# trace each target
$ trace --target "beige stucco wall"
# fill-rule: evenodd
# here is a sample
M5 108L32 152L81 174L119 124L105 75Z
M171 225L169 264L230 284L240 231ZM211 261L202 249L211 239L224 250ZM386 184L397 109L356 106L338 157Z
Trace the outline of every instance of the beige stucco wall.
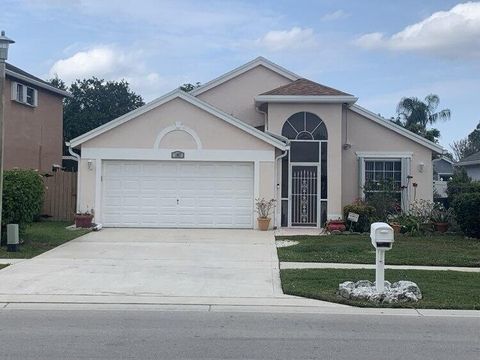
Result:
M263 66L260 65L252 69L213 88L199 95L199 98L253 126L259 126L264 125L264 115L255 111L254 97L260 94L287 84L292 81Z
M79 179L77 194L79 198L78 211L83 212L90 211L95 208L95 188L96 174L95 170L96 164L95 160L87 159L81 159L78 169L78 181ZM91 171L88 167L88 160L92 161Z
M261 161L259 164L259 173L260 179L259 194L259 198L263 198L267 200L274 199L275 197L275 169L274 162ZM271 229L275 224L274 215L274 211L272 208L270 227Z
M328 194L328 201L327 216L330 218L336 218L342 215L342 184L340 180L342 177L342 151L341 131L342 121L342 106L339 104L285 104L276 103L268 105L268 130L276 134L280 134L284 123L290 116L298 112L307 111L315 114L323 120L327 128L328 134L327 156L328 186L327 190Z
M4 169L10 169L15 167L27 169L37 169L44 172L51 172L53 164L62 165L63 120L63 108L62 97L54 94L21 81L19 82L37 89L38 93L38 107L33 107L16 102L11 97L12 79L7 77L5 84L4 111L5 116L4 139Z
M348 110L344 122L348 122L347 126L343 125L343 139L347 135L345 131L348 131L347 141L353 146L348 150L343 150L343 159L342 166L343 170L342 187L342 203L346 204L350 203L359 197L358 176L358 164L356 152L372 151L379 152L412 152L411 171L413 178L411 182L417 183L416 198L421 199L432 200L433 196L433 183L432 152L427 148L419 144L352 111ZM418 171L420 163L424 164L423 172ZM413 189L411 199L413 202Z
M82 144L82 148L96 148L100 147L107 148L153 148L159 134L167 127L175 126L176 121L194 131L201 140L203 149L271 150L272 146L259 139L197 107L180 98L176 98L144 114L94 138ZM179 150L184 146L191 149L191 142L189 137L183 136L178 146Z

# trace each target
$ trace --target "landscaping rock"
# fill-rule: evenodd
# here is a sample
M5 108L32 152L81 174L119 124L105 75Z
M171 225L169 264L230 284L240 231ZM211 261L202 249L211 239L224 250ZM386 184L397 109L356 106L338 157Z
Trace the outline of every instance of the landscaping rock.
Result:
M378 293L376 289L375 284L367 280L361 280L356 282L347 281L339 285L339 289L338 291L339 295L347 299L356 300L365 300L377 303L390 303L411 302L415 302L423 298L420 289L414 282L408 281L399 281L392 284L385 280L385 291L382 293Z
M298 241L290 240L278 240L274 243L276 243L276 247L279 248L287 247L292 246L299 244L299 242Z

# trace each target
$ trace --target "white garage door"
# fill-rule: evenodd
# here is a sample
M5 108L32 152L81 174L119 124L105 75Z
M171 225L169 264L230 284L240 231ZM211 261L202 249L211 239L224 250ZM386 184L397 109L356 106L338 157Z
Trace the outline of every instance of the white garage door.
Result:
M104 225L108 227L179 227L202 228L253 228L253 163L247 163L148 161L104 161L103 166L102 216Z

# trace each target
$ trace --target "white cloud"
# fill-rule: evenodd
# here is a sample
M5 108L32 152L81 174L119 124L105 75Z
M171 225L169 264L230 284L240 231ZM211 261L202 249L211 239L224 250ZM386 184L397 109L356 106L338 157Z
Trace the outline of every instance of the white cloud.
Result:
M68 84L78 79L89 78L93 76L107 80L119 80L124 79L129 82L132 89L144 97L144 99L149 100L160 95L164 92L172 89L181 84L182 79L176 78L163 78L157 72L149 71L143 58L144 52L140 50L130 50L128 54L122 51L113 45L98 45L82 51L79 51L68 57L56 61L51 67L49 71L49 78L57 75Z
M480 2L466 2L468 3L459 4L447 11L442 11L436 12L424 20L406 27L401 31L389 36L379 32L371 33L361 36L356 40L356 44L367 49L373 49L382 48L394 51L415 51L422 52L454 58L457 57L480 57Z
M324 21L334 21L347 18L351 15L343 10L340 9L335 11L334 12L328 13L321 17L321 20Z
M260 47L263 47L270 51L279 51L289 49L309 48L316 45L315 35L312 29L308 28L303 29L299 27L294 27L289 30L276 30L267 32L264 36L256 40L255 44Z

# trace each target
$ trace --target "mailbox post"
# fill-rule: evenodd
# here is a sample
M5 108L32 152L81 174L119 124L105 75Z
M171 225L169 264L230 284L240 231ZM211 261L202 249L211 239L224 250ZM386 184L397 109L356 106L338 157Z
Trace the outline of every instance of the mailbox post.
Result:
M371 224L371 230L370 235L372 244L376 249L376 289L378 293L383 293L385 289L384 284L385 251L390 250L394 241L394 232L392 228L388 224L381 222L378 222Z

